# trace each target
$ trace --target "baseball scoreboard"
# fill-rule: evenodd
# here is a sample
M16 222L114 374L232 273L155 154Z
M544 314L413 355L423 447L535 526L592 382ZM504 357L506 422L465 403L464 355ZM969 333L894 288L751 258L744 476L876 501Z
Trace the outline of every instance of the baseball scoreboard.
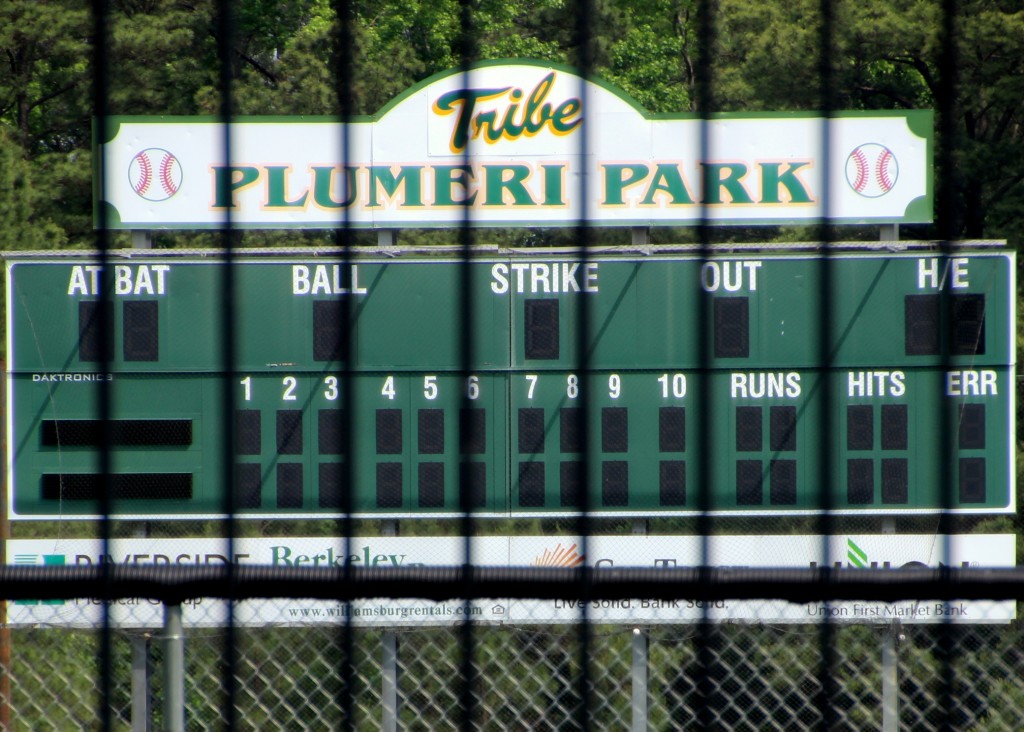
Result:
M104 269L95 257L24 255L7 258L7 470L12 518L95 517L103 494L121 517L197 517L223 514L228 497L240 516L316 517L337 514L349 473L351 509L361 515L399 517L452 515L465 506L489 516L572 514L584 503L595 513L626 516L687 515L706 507L718 514L776 515L834 510L849 513L1014 511L1014 253L965 250L956 252L842 253L828 258L830 292L822 293L823 258L813 253L751 253L714 256L556 253L473 257L469 261L423 256L330 258L321 254L256 255L234 260L236 364L224 372L223 263L215 256L113 253ZM104 381L109 390L111 422L99 422L99 393ZM98 456L107 447L110 473L101 475Z

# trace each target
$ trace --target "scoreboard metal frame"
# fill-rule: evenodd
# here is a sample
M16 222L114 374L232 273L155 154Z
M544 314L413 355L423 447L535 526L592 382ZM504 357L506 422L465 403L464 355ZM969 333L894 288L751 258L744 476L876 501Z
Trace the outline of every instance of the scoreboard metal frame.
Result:
M236 293L237 372L223 374L220 305L223 261L211 253L111 252L105 272L95 254L16 253L6 257L8 363L7 466L9 514L13 519L96 518L102 490L120 518L206 518L223 514L225 460L233 460L233 502L239 517L320 518L337 515L346 461L352 459L352 511L361 517L453 517L466 504L480 517L573 515L585 489L589 511L608 516L687 516L701 510L699 476L706 476L712 514L771 516L820 513L823 496L836 514L1007 513L1015 511L1015 253L1001 249L965 247L949 254L933 250L829 252L830 304L820 303L824 255L815 251L744 250L703 259L693 252L650 247L648 252L478 252L468 260L417 253L351 256L308 250L249 252L233 261ZM112 420L104 430L97 420L99 382L110 386ZM225 388L234 389L233 445L223 439ZM98 449L105 443L111 450L109 479L98 474ZM467 281L473 317L463 321L459 292ZM699 415L697 395L703 391L711 414ZM578 324L588 317L584 344Z

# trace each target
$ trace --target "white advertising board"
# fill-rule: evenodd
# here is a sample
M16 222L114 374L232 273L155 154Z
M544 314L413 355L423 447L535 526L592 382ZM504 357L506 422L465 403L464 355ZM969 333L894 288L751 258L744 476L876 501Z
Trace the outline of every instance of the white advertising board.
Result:
M595 536L585 543L572 536L477 537L472 540L472 560L476 566L591 566L596 568L700 566L707 550L707 566L739 568L770 567L808 568L826 561L847 568L897 568L911 566L1012 567L1015 561L1015 535L863 535L843 537L797 536L686 536ZM705 602L698 599L665 602L635 598L617 601L593 601L586 609L591 622L621 624L682 624L703 621L749 623L816 623L825 620L861 623L1006 623L1016 618L1014 601L960 601L846 602L797 604L774 600ZM470 614L473 622L523 625L573 623L581 619L581 608L571 600L512 600L490 598L474 602L374 599L343 603L295 599L249 600L236 603L233 621L241 625L299 625L341 623L350 615L355 625L383 627L442 626L460 623ZM457 537L362 537L349 540L322 538L237 539L233 545L238 565L299 566L339 566L348 555L353 566L451 566L463 563L464 539ZM86 540L8 540L8 563L23 565L93 565L104 560L120 564L196 566L224 564L229 561L223 539L125 539L111 542L109 555L103 556L101 542ZM102 622L102 607L93 599L8 602L9 625L94 627ZM158 601L130 597L110 604L110 622L121 627L159 627L163 609ZM199 597L184 604L182 618L188 627L225 625L229 609L224 601Z
M466 216L481 226L569 226L584 219L594 225L627 226L806 222L826 218L837 223L919 223L932 221L932 112L838 112L827 119L812 113L719 114L705 122L690 115L651 115L619 90L596 79L584 80L567 67L526 60L484 61L467 73L457 70L441 73L409 89L374 116L354 119L344 126L335 118L287 117L240 117L226 127L212 117L114 117L97 126L97 158L103 163L96 179L97 225L125 229L203 229L231 225L246 228L384 228L449 226ZM230 156L224 152L230 134Z

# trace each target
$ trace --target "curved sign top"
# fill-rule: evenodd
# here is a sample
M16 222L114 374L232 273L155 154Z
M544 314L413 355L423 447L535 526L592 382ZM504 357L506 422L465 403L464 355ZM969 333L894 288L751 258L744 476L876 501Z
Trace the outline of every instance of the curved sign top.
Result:
M704 120L691 115L652 115L608 83L582 78L568 67L524 60L482 62L468 71L446 71L414 86L374 116L342 121L326 117L238 117L229 124L230 156L225 156L225 125L213 117L116 117L97 127L96 224L118 229L204 229L231 225L248 228L406 228L451 226L467 219L479 226L565 226L585 222L607 226L781 224L827 219L835 223L926 223L933 217L931 111L810 113L721 114Z

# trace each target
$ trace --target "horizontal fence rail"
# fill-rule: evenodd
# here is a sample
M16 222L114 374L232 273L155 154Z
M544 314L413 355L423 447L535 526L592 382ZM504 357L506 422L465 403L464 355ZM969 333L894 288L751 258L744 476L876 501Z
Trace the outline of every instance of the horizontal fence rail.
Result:
M99 566L93 567L6 567L0 568L0 577L7 599L148 598L175 605L192 598L248 599L255 598L301 598L348 601L364 598L414 598L434 601L481 598L564 599L776 599L799 603L836 600L869 600L887 602L911 599L945 600L966 599L1024 600L1024 568L965 569L961 568L833 569L623 568L591 569L461 567L393 568L333 568L242 566L229 571L212 567Z

